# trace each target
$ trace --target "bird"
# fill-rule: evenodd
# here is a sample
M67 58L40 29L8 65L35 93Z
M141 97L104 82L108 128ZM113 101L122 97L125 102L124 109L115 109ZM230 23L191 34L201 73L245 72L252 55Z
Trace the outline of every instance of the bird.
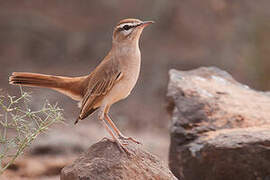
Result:
M126 146L128 141L132 141L138 144L141 143L131 137L124 136L111 119L109 115L109 112L111 105L125 98L130 94L138 79L140 71L141 61L141 55L139 45L139 40L144 28L149 25L154 23L154 21L143 21L138 19L128 18L120 21L115 27L113 31L111 49L103 59L90 74L84 76L76 77L59 76L25 72L13 72L9 79L9 84L36 87L48 88L59 92L79 102L80 111L75 123L86 118L97 110L98 114L98 118L103 124L106 129L111 136L113 141L116 142L120 149L130 154L130 153Z

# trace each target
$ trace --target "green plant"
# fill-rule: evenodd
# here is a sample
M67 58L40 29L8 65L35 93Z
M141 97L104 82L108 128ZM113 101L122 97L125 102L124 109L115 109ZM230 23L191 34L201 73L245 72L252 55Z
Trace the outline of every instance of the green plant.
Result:
M42 108L38 110L33 111L28 107L28 103L31 102L29 93L24 92L20 87L21 93L20 97L11 96L7 95L7 96L0 95L0 175L15 161L15 159L23 153L26 147L30 145L33 140L41 133L48 129L49 126L55 123L63 121L62 110L56 105L51 105L46 101Z

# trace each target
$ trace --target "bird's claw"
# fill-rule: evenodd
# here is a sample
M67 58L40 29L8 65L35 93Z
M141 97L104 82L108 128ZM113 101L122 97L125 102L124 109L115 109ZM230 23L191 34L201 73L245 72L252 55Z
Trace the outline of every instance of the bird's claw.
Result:
M130 152L126 146L127 145L129 144L127 143L123 143L121 142L117 139L115 139L115 142L121 151L127 153L125 154L130 155L133 153L131 152Z
M137 144L143 144L133 138L131 137L126 137L122 135L118 137L120 138L119 139L126 141L131 141ZM129 143L124 144L126 145Z

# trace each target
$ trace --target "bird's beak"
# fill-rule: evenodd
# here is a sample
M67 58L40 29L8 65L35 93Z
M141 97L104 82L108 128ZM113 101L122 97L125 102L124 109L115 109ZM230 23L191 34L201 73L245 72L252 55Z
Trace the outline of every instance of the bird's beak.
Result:
M145 21L140 24L141 27L145 27L149 25L154 23L154 21Z

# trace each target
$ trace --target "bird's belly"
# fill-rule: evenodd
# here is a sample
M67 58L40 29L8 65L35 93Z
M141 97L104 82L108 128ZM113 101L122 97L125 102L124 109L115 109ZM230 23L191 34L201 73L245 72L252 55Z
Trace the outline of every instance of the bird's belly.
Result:
M104 101L107 103L105 104L110 104L110 105L118 101L127 97L130 93L134 87L137 81L139 73L139 69L138 71L130 72L126 74L124 74L123 78L117 83L116 83L106 96L104 99Z

